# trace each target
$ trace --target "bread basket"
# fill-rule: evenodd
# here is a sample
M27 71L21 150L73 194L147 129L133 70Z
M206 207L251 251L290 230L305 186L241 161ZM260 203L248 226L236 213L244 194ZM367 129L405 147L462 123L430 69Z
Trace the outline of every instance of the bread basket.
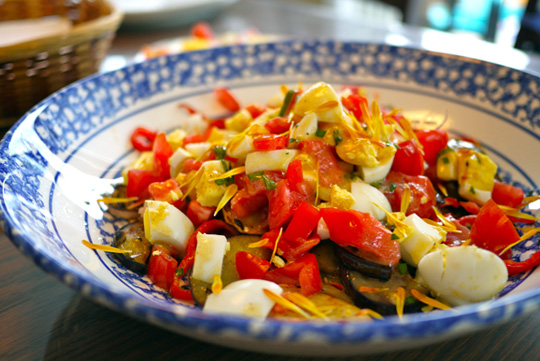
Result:
M105 0L0 0L0 22L13 20L34 19L52 16L58 16L68 19L72 25L69 31L62 34L47 36L0 47L0 128L6 128L12 124L36 103L55 91L74 81L89 75L97 71L109 48L115 33L122 19L122 14Z

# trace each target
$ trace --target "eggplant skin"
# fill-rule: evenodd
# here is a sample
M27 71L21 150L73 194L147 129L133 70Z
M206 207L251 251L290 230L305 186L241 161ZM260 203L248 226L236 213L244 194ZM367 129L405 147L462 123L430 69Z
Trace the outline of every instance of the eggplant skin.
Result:
M134 272L142 275L146 274L147 266L147 262L151 251L152 245L146 238L144 234L144 227L142 223L138 221L136 222L130 223L119 229L114 236L114 246L124 250L131 250L131 253L114 253L113 257L125 267Z
M401 278L397 277L391 281L383 282L363 276L360 273L350 269L342 268L341 273L342 282L345 288L346 293L350 296L357 307L371 309L382 315L395 315L397 312L395 302L391 299L397 288L397 284L407 289L406 282L416 282L409 276ZM416 299L411 303L405 303L403 313L411 313L420 312L422 307L426 305ZM359 282L362 286L378 288L381 288L381 282L385 287L385 283L391 283L387 285L390 290L386 292L365 293L359 292ZM408 296L410 296L410 291L406 291ZM412 288L418 289L417 286Z
M342 247L336 245L335 249L335 253L337 257L344 266L349 269L355 270L369 277L375 278L382 281L387 281L390 279L392 272L392 267L390 266L384 265L371 261L365 259L352 254Z

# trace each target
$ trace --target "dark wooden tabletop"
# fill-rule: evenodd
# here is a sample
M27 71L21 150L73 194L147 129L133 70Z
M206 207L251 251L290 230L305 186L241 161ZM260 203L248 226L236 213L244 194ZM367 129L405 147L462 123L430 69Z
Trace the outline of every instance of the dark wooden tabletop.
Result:
M258 354L229 349L201 342L138 321L103 307L83 297L54 278L45 273L22 254L0 230L0 360L183 360L307 360L303 358ZM290 5L283 1L242 1L210 22L217 31L242 30L249 26L257 26L262 32L307 36L346 37L381 42L389 32L397 32L413 41L420 41L421 31L394 25L377 26L368 22L361 24L350 19L342 20L336 19L326 13L309 9L307 5ZM347 358L351 360L500 360L540 360L540 314L532 314L503 325L452 340L424 347L397 352ZM119 33L110 52L112 62L129 61L143 44L164 38L188 34L188 28L182 28L140 32L124 31Z

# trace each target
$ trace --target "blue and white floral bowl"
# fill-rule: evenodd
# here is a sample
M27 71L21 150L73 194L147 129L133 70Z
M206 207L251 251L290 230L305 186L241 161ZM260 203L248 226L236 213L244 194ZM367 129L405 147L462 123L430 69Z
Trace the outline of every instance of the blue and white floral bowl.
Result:
M503 177L531 191L536 190L540 175L536 154L540 154L540 79L532 75L496 65L463 58L398 47L318 40L307 41L294 40L278 43L227 47L160 58L112 72L87 78L60 91L39 104L12 128L0 145L1 225L17 247L45 270L84 295L104 305L184 335L231 347L272 353L331 356L388 351L431 343L497 324L538 309L540 304L539 271L512 279L497 299L444 311L387 318L381 322L361 323L257 321L245 318L202 314L199 309L183 305L171 299L147 280L127 271L108 256L86 248L80 240L87 239L95 243L110 244L117 225L95 201L111 190L123 167L136 157L128 140L131 130L140 125L167 130L181 125L185 115L177 104L188 103L210 115L220 115L222 110L213 103L212 90L217 86L228 85L244 104L265 101L279 90L279 85L326 81L338 87L343 84L362 85L372 94L379 94L382 104L403 108L407 117L428 127L443 127L454 133L479 139L503 171ZM514 253L514 259L525 258L539 246L531 240Z

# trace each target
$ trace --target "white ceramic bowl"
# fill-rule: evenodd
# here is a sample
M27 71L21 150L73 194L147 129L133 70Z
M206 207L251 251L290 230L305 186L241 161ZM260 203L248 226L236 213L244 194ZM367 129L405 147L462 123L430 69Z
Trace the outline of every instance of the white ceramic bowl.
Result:
M390 316L379 322L364 323L256 321L239 317L205 315L200 310L172 300L148 281L126 270L108 256L83 247L81 240L110 244L115 225L96 202L135 155L129 144L129 133L139 124L167 130L182 124L183 114L178 108L178 103L188 103L210 115L220 115L222 110L213 104L212 88L225 85L231 88L243 103L263 102L278 91L280 84L296 85L299 80L306 84L322 80L338 87L343 84L362 85L370 92L380 94L381 103L403 108L410 119L431 127L442 127L454 133L478 139L498 164L503 178L530 190L536 190L540 175L536 157L540 152L540 79L532 75L496 65L463 58L398 47L318 40L287 42L219 48L156 59L113 72L91 77L67 87L39 104L14 126L0 145L1 220L3 228L14 244L45 270L84 295L106 306L188 336L231 347L274 353L331 356L388 351L431 343L497 324L538 309L540 294L538 272L513 278L497 299L444 311L405 315L402 320ZM538 247L536 242L527 242L516 249L513 258L525 257Z

